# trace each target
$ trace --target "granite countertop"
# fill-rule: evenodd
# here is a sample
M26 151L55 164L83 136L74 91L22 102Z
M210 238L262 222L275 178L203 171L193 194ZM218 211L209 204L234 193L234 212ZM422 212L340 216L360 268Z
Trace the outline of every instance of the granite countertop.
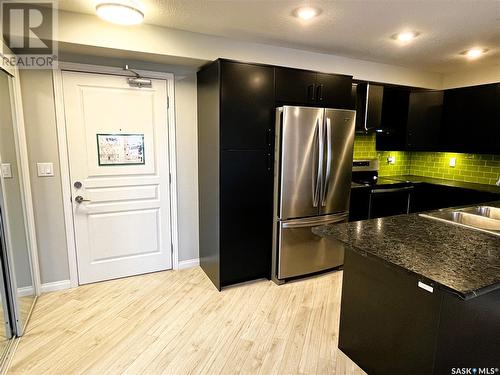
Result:
M394 266L402 268L437 284L443 289L457 294L464 299L470 299L496 289L500 289L500 236L486 233L422 217L417 214L410 214L341 224L321 226L313 228L313 232L320 236L334 238L346 244L348 251L352 250L367 256L376 258ZM490 204L500 208L500 201Z
M411 175L400 175L398 176L385 176L382 178L386 179L397 180L395 181L414 183L425 183L439 185L462 188L467 189L488 192L493 193L500 194L500 187L495 185L482 184L476 183L472 183L459 181L428 177L419 176Z

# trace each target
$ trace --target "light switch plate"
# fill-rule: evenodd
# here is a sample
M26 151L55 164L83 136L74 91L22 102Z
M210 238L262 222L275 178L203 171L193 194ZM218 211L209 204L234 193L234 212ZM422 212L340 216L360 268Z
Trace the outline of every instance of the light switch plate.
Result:
M37 175L40 177L45 177L54 176L53 163L49 163L37 163Z
M5 178L11 178L13 177L12 174L11 164L9 163L5 163L1 164L1 173L4 179Z

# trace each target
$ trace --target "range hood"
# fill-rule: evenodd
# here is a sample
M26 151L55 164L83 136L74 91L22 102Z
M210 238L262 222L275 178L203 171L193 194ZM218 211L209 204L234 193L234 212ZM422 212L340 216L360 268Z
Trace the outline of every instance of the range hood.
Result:
M382 110L384 91L384 86L365 82L358 82L353 83L352 92L353 99L356 112L356 133L360 134L381 133L387 133L386 129L382 129Z

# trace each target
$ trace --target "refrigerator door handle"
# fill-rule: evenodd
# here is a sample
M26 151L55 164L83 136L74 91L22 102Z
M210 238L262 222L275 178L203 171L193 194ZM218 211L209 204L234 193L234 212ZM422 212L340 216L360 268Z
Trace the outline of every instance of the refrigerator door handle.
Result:
M286 221L281 223L281 227L290 229L292 228L296 228L313 227L344 222L348 220L349 213L347 212L340 213L324 216L308 218L297 219Z
M326 205L326 198L329 187L331 175L332 155L332 144L331 123L331 119L328 117L326 117L326 135L325 133L326 141L326 171L323 183L321 198L321 205L324 206Z
M318 207L321 192L322 182L323 163L324 155L324 142L323 127L319 117L316 122L316 127L315 134L317 142L317 164L316 175L313 174L312 184L313 192L313 207Z

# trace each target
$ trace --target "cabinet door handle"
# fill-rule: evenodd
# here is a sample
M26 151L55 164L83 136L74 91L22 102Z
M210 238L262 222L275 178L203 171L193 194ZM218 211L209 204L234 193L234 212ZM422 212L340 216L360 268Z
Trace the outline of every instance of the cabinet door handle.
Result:
M317 90L316 97L317 101L323 101L323 94L322 96L323 90L323 85L321 84L322 85L318 85Z
M272 141L271 143L272 139L272 131L271 129L267 129L266 132L266 143L269 149L270 147L271 149Z
M315 100L315 84L312 84L308 86L308 100L313 101Z

